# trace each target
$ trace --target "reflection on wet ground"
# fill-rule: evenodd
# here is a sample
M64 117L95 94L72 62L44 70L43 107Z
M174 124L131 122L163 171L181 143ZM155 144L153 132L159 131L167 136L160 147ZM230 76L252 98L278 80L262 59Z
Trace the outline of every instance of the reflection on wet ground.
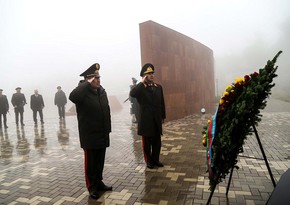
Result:
M149 170L145 167L144 163L140 137L136 134L136 124L132 123L129 108L125 108L119 112L112 113L112 122L111 145L107 150L106 161L104 173L104 182L113 186L113 191L104 193L101 198L96 201L89 198L85 185L83 170L83 152L79 145L77 122L76 116L69 116L64 120L60 120L56 117L45 118L45 125L35 126L32 120L25 123L25 127L17 127L11 122L8 129L0 129L0 204L137 204L206 204L210 193L205 163L205 150L201 142L202 138L201 133L203 127L211 116L210 114L189 116L182 119L164 123L164 134L162 141L161 161L166 165L162 168ZM212 199L212 204L265 204L273 188L264 161L240 157L238 163L240 170L234 171L231 188L227 199L225 192L227 185L227 179L218 186ZM257 127L276 182L290 166L290 125L290 112L264 112L263 120ZM254 136L249 136L244 147L245 155L256 157L262 157Z
M1 164L8 164L13 163L26 162L37 159L42 157L46 157L45 155L50 153L56 149L68 149L69 143L69 129L66 128L66 121L73 121L75 124L75 120L72 116L71 119L64 120L54 119L50 121L43 125L38 125L30 124L26 123L26 126L17 126L10 123L9 128L5 129L0 129L1 145ZM77 145L75 142L75 146L73 149L77 149Z

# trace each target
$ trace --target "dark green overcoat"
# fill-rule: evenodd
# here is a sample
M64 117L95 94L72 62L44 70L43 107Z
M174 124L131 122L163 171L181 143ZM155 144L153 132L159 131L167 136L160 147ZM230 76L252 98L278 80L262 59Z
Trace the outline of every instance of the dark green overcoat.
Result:
M154 136L159 134L161 135L163 134L162 129L162 121L166 118L165 105L162 86L155 83L151 86L146 86L140 81L130 92L130 96L136 98L140 106L140 122L138 122L138 135L145 136Z
M98 89L93 89L89 83L85 81L86 82L82 82L70 93L69 98L76 106L77 115L79 132L80 144L82 148L87 149L97 149L102 148L109 147L110 143L109 138L109 134L111 131L111 119L109 103L105 89L102 86Z

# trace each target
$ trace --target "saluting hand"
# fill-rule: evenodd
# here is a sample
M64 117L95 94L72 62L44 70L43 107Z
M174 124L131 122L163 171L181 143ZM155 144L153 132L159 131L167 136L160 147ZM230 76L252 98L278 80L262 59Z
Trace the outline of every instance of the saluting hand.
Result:
M88 78L87 80L91 85L92 81L96 78L94 77L90 77L92 78Z
M144 75L142 78L142 82L145 86L146 85L148 84L147 75Z

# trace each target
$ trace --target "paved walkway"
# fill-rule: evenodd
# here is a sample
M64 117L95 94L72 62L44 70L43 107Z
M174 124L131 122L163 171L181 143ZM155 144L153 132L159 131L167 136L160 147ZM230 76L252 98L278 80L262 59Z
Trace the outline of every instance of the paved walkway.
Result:
M100 199L96 201L89 198L85 185L83 170L83 152L79 146L76 116L68 116L65 121L61 121L56 117L45 119L45 125L35 127L32 121L28 121L23 129L17 128L11 121L7 130L0 130L1 147L0 170L0 204L87 204L132 204L136 205L147 204L173 205L178 204L206 204L210 193L205 163L205 149L202 144L202 128L211 117L211 115L193 115L179 120L168 122L164 125L164 135L162 139L162 147L161 160L166 167L151 170L147 169L144 164L140 137L136 135L136 125L131 123L128 106L119 112L112 113L112 122L111 145L107 150L104 178L105 183L113 186L113 191L104 193ZM238 165L240 169L234 171L232 182L228 196L225 195L228 179L218 185L211 200L211 204L245 204L249 205L264 204L273 190L273 186L266 168L264 161L250 158L239 157ZM262 121L257 128L272 170L275 180L278 181L281 176L290 166L290 112L264 112ZM244 155L254 157L262 157L255 136L249 136L244 147Z

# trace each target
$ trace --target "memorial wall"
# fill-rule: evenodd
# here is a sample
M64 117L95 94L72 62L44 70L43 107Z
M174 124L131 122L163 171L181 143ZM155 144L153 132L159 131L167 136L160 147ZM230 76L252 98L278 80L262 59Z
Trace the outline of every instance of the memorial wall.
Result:
M215 86L214 63L213 51L209 48L201 43L191 38L171 29L152 21L147 21L139 24L140 34L141 62L141 66L146 63L152 63L155 68L155 81L163 86L164 91L167 117L166 120L168 121L182 118L195 113L201 113L201 109L205 108L207 113L209 112L213 113L216 109L215 100Z

